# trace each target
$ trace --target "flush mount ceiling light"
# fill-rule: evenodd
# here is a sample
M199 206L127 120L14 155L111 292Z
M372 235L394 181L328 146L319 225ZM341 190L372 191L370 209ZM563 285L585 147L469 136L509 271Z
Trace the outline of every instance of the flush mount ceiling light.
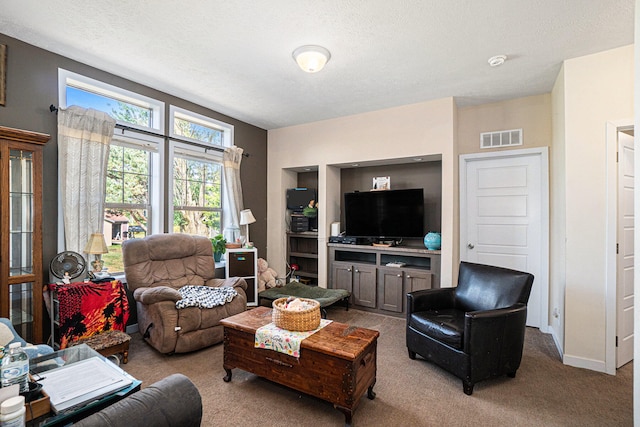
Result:
M305 45L294 50L292 56L302 70L309 73L314 73L322 70L331 57L330 52L324 47L313 45Z
M488 59L488 62L491 67L494 67L499 66L503 64L507 58L507 56L505 55L497 55Z

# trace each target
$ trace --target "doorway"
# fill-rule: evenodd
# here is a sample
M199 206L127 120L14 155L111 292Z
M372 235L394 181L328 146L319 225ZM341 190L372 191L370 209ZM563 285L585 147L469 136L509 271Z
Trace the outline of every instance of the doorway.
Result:
M607 252L606 315L607 320L605 369L608 374L615 374L616 369L633 360L634 332L634 177L634 134L633 119L614 122L608 122L606 126L607 174L607 229L606 236Z
M460 156L460 260L495 265L533 273L535 279L528 305L527 325L538 328L545 333L548 329L548 303L549 297L548 278L549 236L548 151L546 147L532 149L510 150Z

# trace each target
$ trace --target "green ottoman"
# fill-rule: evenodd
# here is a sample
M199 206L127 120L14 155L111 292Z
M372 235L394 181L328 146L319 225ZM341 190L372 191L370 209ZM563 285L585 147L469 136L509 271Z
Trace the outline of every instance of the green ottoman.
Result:
M286 298L290 296L317 300L320 304L321 308L322 317L326 319L326 312L325 308L341 300L345 302L346 308L348 311L348 303L350 295L349 291L342 289L327 289L315 286L309 286L295 281L289 283L282 287L275 287L259 292L259 298L273 301L279 298Z

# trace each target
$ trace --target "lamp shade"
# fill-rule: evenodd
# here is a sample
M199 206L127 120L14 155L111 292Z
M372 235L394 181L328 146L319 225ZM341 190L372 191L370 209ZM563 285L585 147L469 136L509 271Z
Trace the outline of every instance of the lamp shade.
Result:
M309 73L314 73L322 70L331 57L330 52L324 47L312 45L305 45L294 50L292 56L302 70Z
M107 248L104 236L102 233L93 233L90 237L88 242L83 251L88 254L103 254L108 253L108 248Z
M252 213L250 209L245 209L240 211L240 225L247 225L256 222L256 220Z

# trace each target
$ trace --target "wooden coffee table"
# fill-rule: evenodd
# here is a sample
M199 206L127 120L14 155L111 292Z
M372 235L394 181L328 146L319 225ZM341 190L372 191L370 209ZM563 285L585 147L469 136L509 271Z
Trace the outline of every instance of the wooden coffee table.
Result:
M224 368L226 372L225 382L231 381L233 368L239 368L296 390L319 398L331 403L345 415L345 425L350 426L353 414L365 392L370 400L375 398L373 390L376 380L376 356L378 331L356 327L334 321L302 341L299 359L279 352L254 347L256 329L271 322L272 309L265 307L258 307L227 318L221 321L224 328Z

